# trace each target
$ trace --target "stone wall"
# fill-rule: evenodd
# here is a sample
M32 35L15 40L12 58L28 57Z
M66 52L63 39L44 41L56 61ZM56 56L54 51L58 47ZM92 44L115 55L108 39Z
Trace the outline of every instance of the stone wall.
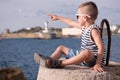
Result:
M47 39L60 38L62 37L62 35L53 33L40 33L42 34L38 33L40 34L32 33L10 33L6 34L0 34L0 38L34 38Z
M37 38L39 36L37 34L31 33L11 33L7 34L1 34L0 37L3 38Z

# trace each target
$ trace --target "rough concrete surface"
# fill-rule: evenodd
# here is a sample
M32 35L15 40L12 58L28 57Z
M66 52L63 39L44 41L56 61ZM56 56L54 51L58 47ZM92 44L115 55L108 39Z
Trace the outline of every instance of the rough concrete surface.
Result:
M51 69L41 66L39 68L37 80L120 80L120 63L112 62L110 62L109 66L106 66L104 67L105 71L101 73L95 71L90 69L89 67L81 66L74 65L66 66L65 68L57 69Z

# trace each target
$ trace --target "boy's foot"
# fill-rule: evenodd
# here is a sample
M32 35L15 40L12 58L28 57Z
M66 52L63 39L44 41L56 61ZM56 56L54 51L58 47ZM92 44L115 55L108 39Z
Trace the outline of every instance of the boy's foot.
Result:
M41 65L41 66L45 66L46 62L46 60L50 59L50 57L46 56L36 53L34 53L34 59L36 62L37 63Z
M61 66L62 60L54 59L49 58L51 57L46 56L36 53L34 55L34 60L39 64L42 66L49 68L62 68L64 66Z

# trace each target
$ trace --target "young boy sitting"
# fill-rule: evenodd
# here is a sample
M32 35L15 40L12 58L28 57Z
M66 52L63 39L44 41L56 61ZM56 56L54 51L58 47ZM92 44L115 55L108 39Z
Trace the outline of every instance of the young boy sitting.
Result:
M74 20L63 17L57 15L49 14L51 20L59 20L70 25L81 29L82 31L81 41L81 45L80 50L71 49L65 46L58 46L56 50L54 52L49 58L39 54L35 53L34 56L35 61L40 64L50 68L59 68L63 67L67 65L78 64L90 67L92 67L92 69L98 71L98 72L102 72L104 71L102 65L103 62L102 62L104 51L104 45L100 35L100 31L98 26L95 23L96 18L97 20L98 13L98 9L95 3L91 1L89 1L81 4L78 8L77 14L76 15L78 22L74 21ZM69 58L64 60L59 60L59 59L63 53L65 55ZM41 63L41 61L44 61L44 63Z

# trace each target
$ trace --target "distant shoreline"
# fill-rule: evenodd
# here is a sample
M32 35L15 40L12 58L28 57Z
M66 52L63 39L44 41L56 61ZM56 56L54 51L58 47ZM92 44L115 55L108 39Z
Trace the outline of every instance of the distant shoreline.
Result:
M79 39L80 35L78 35L74 36L76 35L71 36L73 35L65 35L52 33L43 33L39 34L33 33L8 33L6 34L0 34L0 38L2 39L9 38L29 38L42 39L54 39L61 38L65 38L78 37Z
M80 38L82 36L80 35L72 35L74 36L70 35L63 35L59 33L60 34L54 33L38 33L40 34L32 33L3 33L5 34L0 34L0 39L9 38L31 38L44 39L48 39L61 38L67 38L76 37ZM111 34L111 36L120 36L120 34ZM106 31L105 33L103 33L104 36L108 36L107 35Z

